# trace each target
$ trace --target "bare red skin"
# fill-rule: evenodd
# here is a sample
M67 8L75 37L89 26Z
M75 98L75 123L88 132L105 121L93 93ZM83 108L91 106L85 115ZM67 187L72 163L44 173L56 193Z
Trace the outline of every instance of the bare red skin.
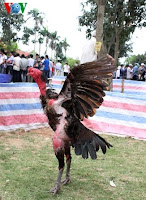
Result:
M48 105L51 106L53 105L56 100L55 99L51 99L48 101Z
M41 95L45 95L46 91L46 83L41 80L38 80L36 83L38 84L40 91Z
M57 152L62 146L63 148L63 141L59 138L57 133L54 133L53 140L53 146L55 154L57 154Z
M35 68L31 67L28 70L29 75L31 75L36 83L37 83L40 90L41 95L44 96L46 95L46 85L45 81L43 81L41 77L42 73L41 71ZM55 154L57 154L57 153L59 149L64 147L63 141L58 137L58 133L56 132L55 131L53 138L53 145ZM53 105L56 100L55 99L52 99L48 100L48 105L49 107L53 106Z

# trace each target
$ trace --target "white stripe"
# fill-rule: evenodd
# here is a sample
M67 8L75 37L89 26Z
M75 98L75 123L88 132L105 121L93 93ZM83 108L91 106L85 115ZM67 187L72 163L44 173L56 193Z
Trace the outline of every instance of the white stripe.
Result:
M6 126L0 126L0 130L2 131L6 131L15 130L20 128L21 129L25 129L25 132L27 130L40 128L45 127L49 127L48 123L32 123L30 124L21 124Z
M146 90L142 90L137 88L133 89L129 89L125 88L125 91L129 92L127 91L134 92L135 92L135 94L140 92L145 94L146 92ZM121 88L113 88L113 91L117 91L121 90Z
M104 100L110 101L118 103L123 103L136 105L140 105L145 106L146 105L146 101L133 99L134 100L127 98L122 98L113 96L113 97L108 95L108 93L104 98Z
M100 111L101 110L102 111L114 113L128 115L129 116L133 116L142 117L146 118L146 113L144 112L133 111L121 109L115 108L113 108L101 106L98 110Z
M1 105L10 104L29 104L36 103L40 103L40 99L38 98L32 98L26 99L28 98L24 99L6 99L6 100L4 99L0 99L0 107Z
M137 128L146 130L146 124L137 123L137 122L126 121L114 119L110 119L105 117L102 117L94 116L88 119L93 120L100 122L104 122L105 124L105 122L114 125L112 124L116 125L119 125L133 128Z
M24 115L39 114L44 114L43 109L33 109L31 110L18 110L4 111L0 111L0 116L9 116L20 115Z
M0 92L39 92L39 88L37 87L0 87Z

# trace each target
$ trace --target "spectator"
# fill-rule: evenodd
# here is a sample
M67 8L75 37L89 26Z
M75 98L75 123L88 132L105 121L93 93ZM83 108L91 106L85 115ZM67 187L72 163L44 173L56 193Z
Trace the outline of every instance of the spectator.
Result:
M146 82L146 66L144 66L144 79Z
M120 79L120 72L121 66L118 66L116 73L116 78L119 79Z
M56 64L55 68L55 72L56 70L55 75L61 75L62 64L61 64L59 60L58 61Z
M28 59L28 65L29 67L33 67L34 66L34 62L33 55L31 53Z
M47 83L47 79L48 81L50 71L49 66L49 59L47 54L45 57L45 59L43 63L44 67L43 72Z
M55 64L53 60L52 65L52 76L56 75L55 74Z
M18 53L17 53L14 58L13 73L13 82L21 82L20 67L20 63L21 59Z
M43 63L45 59L44 60L44 56L41 56L39 66L39 68L42 72L44 68Z
M64 76L67 76L69 74L70 70L70 65L69 67L68 63L66 63L63 68L64 72Z
M26 82L27 69L28 65L28 61L24 55L23 53L21 56L20 65L20 69L22 82Z
M96 42L96 31L94 31L93 30L91 39L86 42L83 48L82 55L81 54L81 59L80 63L82 64L87 62L91 62L97 60L97 51L95 50Z
M10 52L10 55L7 61L5 62L7 63L6 74L9 74L13 76L13 67L14 59L13 52Z
M7 55L6 57L4 49L1 49L0 54L0 73L3 73L1 74L5 73L5 66L7 58Z
M120 78L123 79L125 74L125 72L124 74L125 69L123 64L121 64L120 73Z
M127 68L127 79L130 80L132 79L132 64L129 64Z
M133 80L138 80L138 64L136 62L135 65L133 68Z
M144 81L144 63L141 63L140 67L138 69L138 74L139 80Z
M30 67L34 67L34 61L33 56L34 55L30 54L28 60L28 69ZM26 77L28 78L28 82L33 82L33 78L29 75Z
M49 73L49 77L52 77L53 64L52 60L49 61L49 66L50 72Z
M39 55L40 54L36 54L36 57L34 61L34 67L38 69L39 69L40 60Z

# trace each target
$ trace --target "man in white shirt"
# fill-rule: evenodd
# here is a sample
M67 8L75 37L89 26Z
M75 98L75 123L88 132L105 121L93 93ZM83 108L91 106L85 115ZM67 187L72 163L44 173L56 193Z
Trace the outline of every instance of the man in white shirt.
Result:
M64 76L67 76L69 74L70 70L70 65L69 67L68 63L66 63L63 68L64 72Z
M0 73L2 73L3 74L5 70L4 66L5 68L5 65L7 59L7 55L6 57L5 53L3 49L1 49L0 54Z
M61 75L62 64L61 64L59 60L58 61L55 66L55 71L56 71L55 75Z
M132 79L132 64L129 64L127 68L127 79L130 79L128 80Z
M20 63L21 59L18 53L17 53L14 58L13 73L13 82L21 82L20 66Z
M87 41L83 48L81 59L80 63L82 64L87 62L91 62L97 60L97 53L95 49L96 43L96 31L94 31L93 30L91 39Z
M28 59L28 66L30 67L34 67L34 62L33 55L31 53Z
M26 59L26 58L23 53L21 56L20 66L21 78L22 82L26 82L27 69L28 65L28 59Z
M14 59L13 52L10 52L10 55L6 62L7 66L6 71L7 74L13 75L13 69Z
M28 67L34 67L34 62L33 55L31 53L28 59ZM27 81L29 82L33 82L33 78L29 75L27 77Z

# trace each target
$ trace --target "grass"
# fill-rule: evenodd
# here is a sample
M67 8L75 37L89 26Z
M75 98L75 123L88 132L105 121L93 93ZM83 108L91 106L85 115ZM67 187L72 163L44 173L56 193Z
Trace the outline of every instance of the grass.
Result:
M130 138L121 138L110 136L103 136L115 146L104 155L100 152L97 160L90 160L92 159L85 160L80 157L76 156L72 149L72 160L71 173L72 183L62 187L60 192L55 197L49 192L50 188L54 186L57 177L58 169L58 164L52 148L52 140L50 135L41 135L45 129L41 129L39 133L34 131L23 133L18 132L14 133L0 133L0 199L5 200L51 200L55 199L60 200L139 200L146 199L146 142L142 141L134 140ZM116 185L116 187L111 187L109 183L112 179Z

